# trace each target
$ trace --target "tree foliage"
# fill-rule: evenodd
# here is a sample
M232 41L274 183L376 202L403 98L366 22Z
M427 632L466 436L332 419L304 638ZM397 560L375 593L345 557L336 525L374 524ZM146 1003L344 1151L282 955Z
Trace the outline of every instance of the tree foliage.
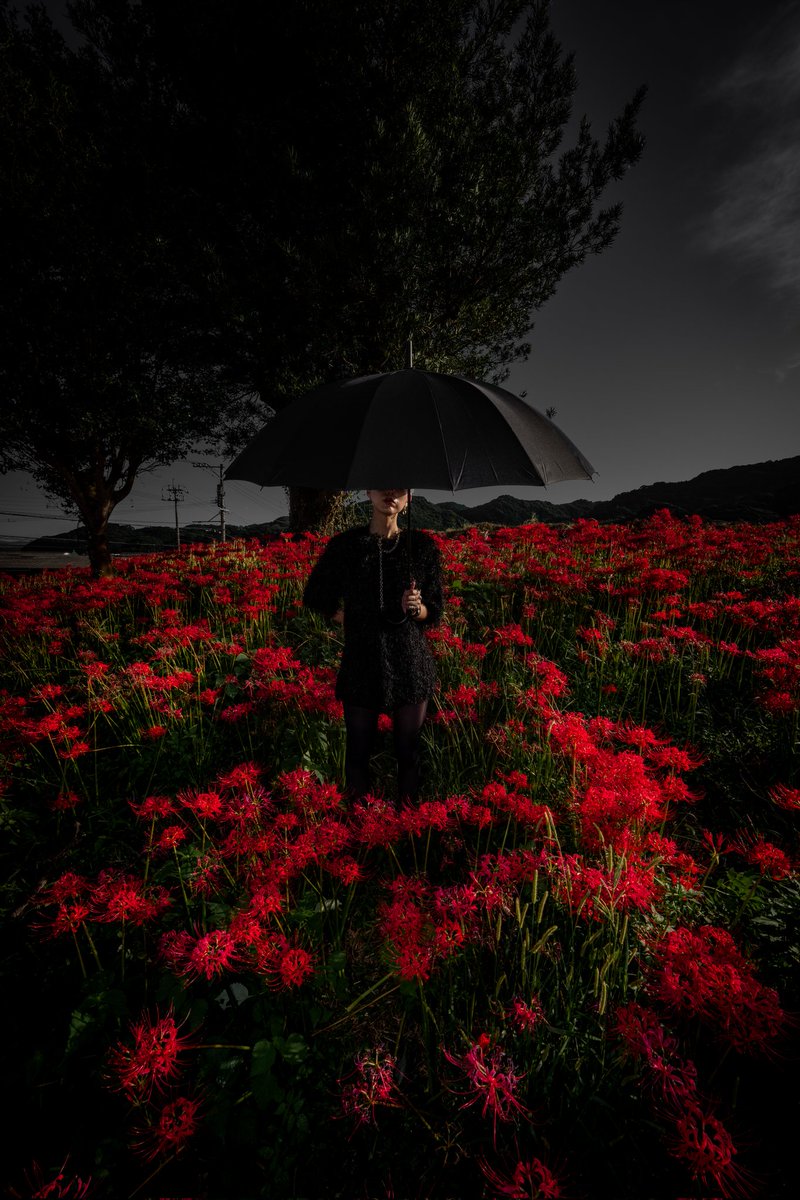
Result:
M0 218L5 283L0 304L2 351L0 358L0 466L30 471L48 493L77 509L88 531L90 559L97 572L108 570L107 522L115 505L129 493L139 471L170 462L213 433L236 396L208 347L208 314L202 311L204 260L183 238L177 193L164 186L169 162L169 115L162 102L117 79L90 48L73 52L37 9L22 26L6 6L2 13L2 58L0 80Z
M549 26L549 4L536 0L294 0L282 5L252 5L243 0L147 0L114 8L89 0L74 5L78 24L120 76L136 77L146 62L153 88L170 95L182 125L184 183L204 204L202 235L216 253L220 322L228 336L228 359L241 379L275 408L289 401L299 388L347 374L385 370L402 364L404 341L413 333L422 365L502 380L512 362L528 354L532 315L551 296L564 273L609 245L619 228L620 204L601 207L603 192L637 160L643 143L635 124L643 93L638 92L599 141L584 118L570 147L562 149L577 83L572 58L564 55Z
M502 381L512 362L528 355L533 318L568 270L609 246L620 224L620 205L603 205L604 192L636 161L643 143L635 125L643 93L635 95L600 140L583 119L564 148L576 86L575 68L552 35L548 4L537 0L295 0L277 6L236 0L77 0L69 9L82 47L71 51L40 17L25 36L6 15L5 55L12 61L1 128L10 145L17 221L32 261L16 253L16 277L26 297L10 336L18 348L33 338L41 348L35 368L0 380L30 428L30 395L48 391L80 412L75 444L88 448L99 411L115 414L104 426L112 440L117 418L136 423L137 435L123 438L133 464L176 455L204 426L212 397L251 395L276 410L302 390L333 378L401 367L405 340L413 334L420 366ZM147 411L174 415L174 435L162 426L158 455L137 436ZM65 476L35 447L27 453L46 482ZM228 429L241 438L247 429L239 409L225 405Z

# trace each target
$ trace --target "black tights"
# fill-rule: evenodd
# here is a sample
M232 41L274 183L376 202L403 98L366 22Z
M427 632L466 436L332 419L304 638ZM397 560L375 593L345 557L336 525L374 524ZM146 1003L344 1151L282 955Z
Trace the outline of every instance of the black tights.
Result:
M392 713L394 746L397 765L398 801L417 801L420 788L420 736L427 709L427 700L420 703L401 706ZM380 715L378 711L346 703L343 706L346 729L345 778L346 788L352 796L360 797L370 792L370 778L369 765Z

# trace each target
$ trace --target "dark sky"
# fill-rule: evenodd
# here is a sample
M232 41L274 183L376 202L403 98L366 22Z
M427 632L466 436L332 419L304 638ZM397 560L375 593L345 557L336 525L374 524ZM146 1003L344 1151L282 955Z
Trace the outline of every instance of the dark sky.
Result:
M507 385L539 408L556 407L556 420L598 469L596 480L519 490L517 494L563 502L582 496L597 500L657 480L683 480L709 469L800 454L800 4L781 0L756 5L737 0L553 0L553 26L565 49L574 52L579 85L575 116L588 115L598 137L642 82L649 87L641 122L647 140L643 157L609 196L624 203L622 230L610 249L571 272L536 319L530 360L514 369ZM188 490L180 511L183 522L213 518L214 475L184 465L143 477L113 519L131 523L172 523L172 508L161 500L162 487L175 479ZM281 491L233 481L225 487L231 523L269 520L286 509ZM22 478L0 479L0 509L43 514L46 498ZM0 535L43 533L47 523L0 516ZM455 497L476 504L497 493L482 489Z
M557 407L557 418L600 472L593 485L559 485L567 493L601 497L659 479L684 479L707 469L800 453L800 6L795 3L752 4L718 0L673 0L669 3L562 1L553 5L554 26L564 46L574 48L580 82L579 105L600 128L642 81L650 88L641 121L648 142L642 159L616 189L625 209L620 236L609 250L573 271L536 321L533 355L511 375L514 390L525 386L532 403Z

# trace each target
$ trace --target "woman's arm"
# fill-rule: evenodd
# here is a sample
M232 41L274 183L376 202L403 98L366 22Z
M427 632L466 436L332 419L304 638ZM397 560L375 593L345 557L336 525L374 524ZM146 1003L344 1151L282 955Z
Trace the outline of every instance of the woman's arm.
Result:
M313 611L318 612L338 623L342 623L344 617L342 604L343 594L343 567L340 543L334 537L328 544L312 569L306 584L303 595L303 605Z
M417 622L432 625L438 624L442 616L444 604L441 559L438 548L431 537L425 536L414 559L414 568L416 575L416 585L421 597L421 607Z

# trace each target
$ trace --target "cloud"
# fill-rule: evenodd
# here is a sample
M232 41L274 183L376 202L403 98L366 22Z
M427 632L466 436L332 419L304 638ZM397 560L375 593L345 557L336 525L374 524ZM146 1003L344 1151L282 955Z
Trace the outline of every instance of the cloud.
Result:
M777 383L780 384L784 383L791 373L800 368L800 360L790 362L780 365L774 369L774 376Z
M773 290L800 294L800 22L795 4L784 6L752 45L713 86L710 97L727 110L726 116L736 134L735 148L720 171L714 207L703 224L699 237L704 250L723 255L740 267L756 271Z
M753 32L748 48L712 86L711 93L718 99L738 109L760 108L771 112L776 104L787 108L800 97L800 22L796 5L793 0L778 7L765 23L759 13L759 23Z

